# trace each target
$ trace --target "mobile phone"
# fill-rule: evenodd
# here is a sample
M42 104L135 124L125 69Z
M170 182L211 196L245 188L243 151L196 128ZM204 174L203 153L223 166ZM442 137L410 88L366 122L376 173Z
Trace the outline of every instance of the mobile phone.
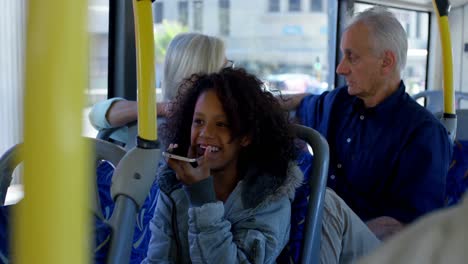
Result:
M198 163L196 158L191 158L185 157L170 153L166 152L162 152L162 155L165 157L178 160L183 161L190 163L193 167L197 167Z

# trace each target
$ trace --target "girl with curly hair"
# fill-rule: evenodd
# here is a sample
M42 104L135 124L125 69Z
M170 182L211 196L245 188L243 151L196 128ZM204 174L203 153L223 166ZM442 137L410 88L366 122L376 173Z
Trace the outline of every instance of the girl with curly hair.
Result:
M169 169L163 169L158 178L160 192L155 213L150 226L152 234L147 257L144 263L174 262L179 263L199 262L206 263L273 263L289 239L291 204L295 190L302 182L302 172L291 162L295 157L294 143L287 116L273 96L262 88L262 81L241 69L225 69L218 73L207 75L192 76L178 94L163 129L163 137L169 145L168 151L197 159L197 167L186 162L173 159L168 160Z

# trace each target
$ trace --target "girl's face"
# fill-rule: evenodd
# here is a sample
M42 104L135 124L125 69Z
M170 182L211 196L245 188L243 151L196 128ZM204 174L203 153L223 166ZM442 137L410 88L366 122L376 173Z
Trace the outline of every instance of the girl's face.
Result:
M209 165L211 170L217 170L236 169L238 157L241 148L247 146L250 142L247 137L237 138L231 140L231 131L227 116L217 95L214 90L209 90L202 93L198 98L195 106L191 129L191 144L196 150L197 157L202 156L208 146L212 146L212 152L207 155L205 160Z

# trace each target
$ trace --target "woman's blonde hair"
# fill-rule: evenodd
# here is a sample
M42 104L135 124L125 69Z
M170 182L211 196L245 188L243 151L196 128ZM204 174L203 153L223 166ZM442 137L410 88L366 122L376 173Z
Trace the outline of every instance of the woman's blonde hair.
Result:
M197 33L184 33L176 36L169 44L166 55L164 65L164 74L162 84L163 97L164 101L170 101L176 96L179 86L182 80L194 74L208 74L217 72L222 69L225 62L225 49L223 41L218 38Z

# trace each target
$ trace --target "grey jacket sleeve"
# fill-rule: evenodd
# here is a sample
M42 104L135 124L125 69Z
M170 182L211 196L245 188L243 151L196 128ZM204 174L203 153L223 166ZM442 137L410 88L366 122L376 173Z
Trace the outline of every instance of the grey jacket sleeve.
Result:
M212 176L208 177L208 178L198 182L191 185L187 185L183 186L183 188L187 196L190 201L190 205L193 207L201 206L206 203L216 202L216 195L214 191L214 185Z
M151 238L150 240L146 258L141 262L142 264L155 263L175 263L176 246L174 234L172 230L171 219L170 220L173 205L169 197L162 192L159 192L158 199L154 215L150 223Z
M97 130L106 129L106 128L110 128L112 127L107 120L106 117L107 112L112 105L114 103L118 101L124 100L126 99L115 97L117 98L112 98L107 100L96 103L92 108L88 116L90 122L93 127Z
M268 205L261 205L254 209L248 209L237 215L239 219L226 219L224 215L224 206L222 202L211 203L207 203L199 207L193 207L189 209L189 232L190 256L193 263L275 263L276 259L286 244L289 238L291 208L289 199L285 196L275 201L268 203Z

